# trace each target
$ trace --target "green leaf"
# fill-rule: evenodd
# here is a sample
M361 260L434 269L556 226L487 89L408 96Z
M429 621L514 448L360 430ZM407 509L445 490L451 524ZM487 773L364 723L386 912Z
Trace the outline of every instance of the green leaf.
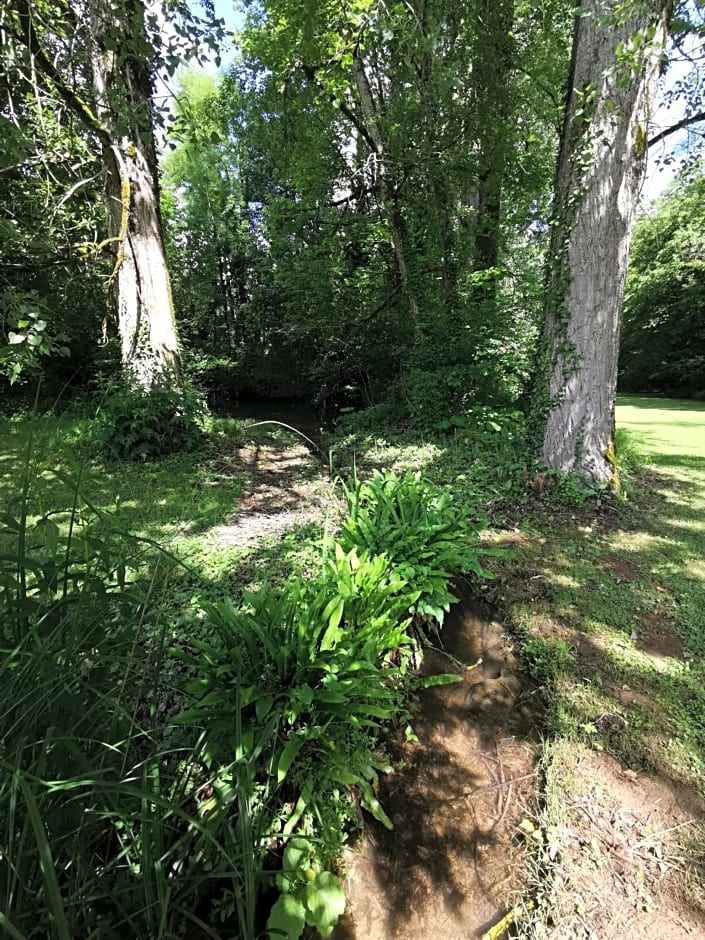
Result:
M324 935L328 935L344 913L346 902L345 893L339 879L332 872L323 871L307 886L305 894L306 912L306 921Z
M296 756L307 739L302 735L295 735L290 738L279 757L277 768L277 780L280 785L285 778L288 771Z
M303 863L308 861L311 857L313 853L313 848L309 840L300 836L297 836L289 840L285 848L283 856L282 865L283 871L288 874L295 873L303 867Z
M27 940L26 935L22 933L13 925L2 911L0 911L0 927L11 940Z
M415 689L424 689L458 683L463 681L463 676L455 674L438 674L419 679L414 684Z
M267 935L272 940L298 940L302 933L306 922L306 915L303 903L289 893L281 895L272 908L267 923Z
M41 869L43 877L45 898L52 915L54 936L61 940L71 940L71 933L69 929L56 873L56 867L53 860L44 822L41 817L37 803L28 783L21 778L20 787L24 796L28 814L38 849Z
M360 782L360 787L362 795L361 804L371 815L385 826L389 830L393 829L393 823L384 810L369 784Z

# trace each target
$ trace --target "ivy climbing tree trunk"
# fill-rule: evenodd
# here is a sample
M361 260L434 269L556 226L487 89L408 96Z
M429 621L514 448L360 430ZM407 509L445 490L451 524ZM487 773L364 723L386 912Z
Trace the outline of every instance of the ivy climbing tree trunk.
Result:
M668 0L640 0L626 5L618 0L583 0L577 3L570 80L556 178L554 214L548 265L542 357L537 373L535 410L545 417L542 429L542 456L548 466L592 480L615 483L614 422L620 320L630 241L646 158L648 119L660 70L672 3Z
M101 139L106 183L105 191L109 225L109 237L115 260L110 284L120 337L123 368L133 385L146 389L158 384L178 384L180 377L178 342L170 282L163 239L153 125L151 56L144 26L145 11L141 0L91 0L90 12L91 64L97 116L104 129Z
M144 0L87 0L86 4L62 3L53 6L33 0L13 0L13 15L9 22L12 38L24 46L30 58L31 72L47 83L101 144L105 179L109 237L98 244L80 246L86 251L109 249L114 259L109 287L120 334L123 370L131 383L145 390L157 385L180 383L178 340L163 238L154 138L152 95L152 71L154 52L145 28ZM87 60L81 57L81 67L74 69L70 57L56 55L55 48L66 35L75 36L79 50L87 49ZM82 82L86 61L90 67L93 97ZM152 20L158 24L160 11L151 11Z

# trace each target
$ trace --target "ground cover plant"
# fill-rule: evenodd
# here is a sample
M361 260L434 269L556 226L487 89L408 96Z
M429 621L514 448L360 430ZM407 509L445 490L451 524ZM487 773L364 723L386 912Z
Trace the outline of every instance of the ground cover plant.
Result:
M202 517L194 517L193 481L215 476L209 448L160 462L80 462L87 419L66 415L57 420L25 415L4 424L2 547L3 675L9 678L2 708L4 853L3 930L20 937L39 924L61 936L172 936L218 923L245 936L299 936L306 922L328 933L344 908L339 865L346 838L359 827L359 807L391 826L376 794L378 774L389 769L378 742L383 727L407 723L413 679L408 660L419 638L408 631L413 616L440 621L451 599L446 582L460 564L481 574L477 531L445 493L415 475L351 483L345 492L356 518L347 517L343 544L313 531L303 577L289 563L286 584L264 584L224 602L236 583L213 577L207 535L226 505L208 501ZM372 545L364 514L379 518L378 502L407 539L398 558L381 551L397 544L389 525L381 527L380 542ZM153 505L128 498L136 490L163 494ZM231 499L240 482L222 478L220 500ZM234 429L226 422L210 428L214 440ZM427 499L436 514L426 519L417 509ZM192 525L174 524L179 506ZM224 552L231 565L242 552ZM275 555L263 554L270 573Z

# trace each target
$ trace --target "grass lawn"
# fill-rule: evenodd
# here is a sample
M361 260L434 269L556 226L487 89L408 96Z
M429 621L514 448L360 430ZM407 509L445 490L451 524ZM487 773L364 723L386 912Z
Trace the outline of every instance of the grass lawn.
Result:
M652 799L661 804L694 793L705 794L705 403L621 396L617 406L618 453L627 465L627 501L564 507L547 494L522 517L517 533L497 538L512 545L516 553L500 570L502 601L514 625L527 667L542 688L546 704L542 827L563 846L536 876L536 895L544 897L566 936L573 936L570 910L587 910L595 897L616 892L625 910L632 902L650 909L653 899L630 898L613 887L644 877L634 868L593 884L591 871L610 871L608 856L586 860L583 848L571 848L569 833L580 833L580 844L598 845L605 824L614 833L619 814L632 811L625 801L610 809L610 795L632 780L646 781L617 799L636 799L653 785ZM676 851L692 882L678 895L701 909L705 895L699 869L702 831L691 828L680 830L690 848ZM603 828L580 828L586 821L576 809L586 804ZM534 936L554 936L543 921ZM648 803L634 810L648 815Z

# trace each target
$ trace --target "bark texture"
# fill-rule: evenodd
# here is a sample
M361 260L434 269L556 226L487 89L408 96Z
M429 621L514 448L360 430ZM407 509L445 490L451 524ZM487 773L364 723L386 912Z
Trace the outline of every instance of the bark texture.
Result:
M123 368L133 384L147 390L158 384L174 384L180 381L178 342L170 282L163 239L151 103L152 79L144 22L145 11L141 0L91 0L90 32L92 41L91 60L97 116L105 130L101 138L106 176L106 197L109 225L109 241L114 250L115 263L111 279L112 300L119 328Z
M585 0L577 5L570 82L557 171L554 216L550 250L544 337L543 381L538 393L549 406L543 434L542 458L551 467L595 481L614 481L614 418L620 321L630 241L646 158L648 120L661 64L671 6L670 0L647 0L627 5L616 0Z

